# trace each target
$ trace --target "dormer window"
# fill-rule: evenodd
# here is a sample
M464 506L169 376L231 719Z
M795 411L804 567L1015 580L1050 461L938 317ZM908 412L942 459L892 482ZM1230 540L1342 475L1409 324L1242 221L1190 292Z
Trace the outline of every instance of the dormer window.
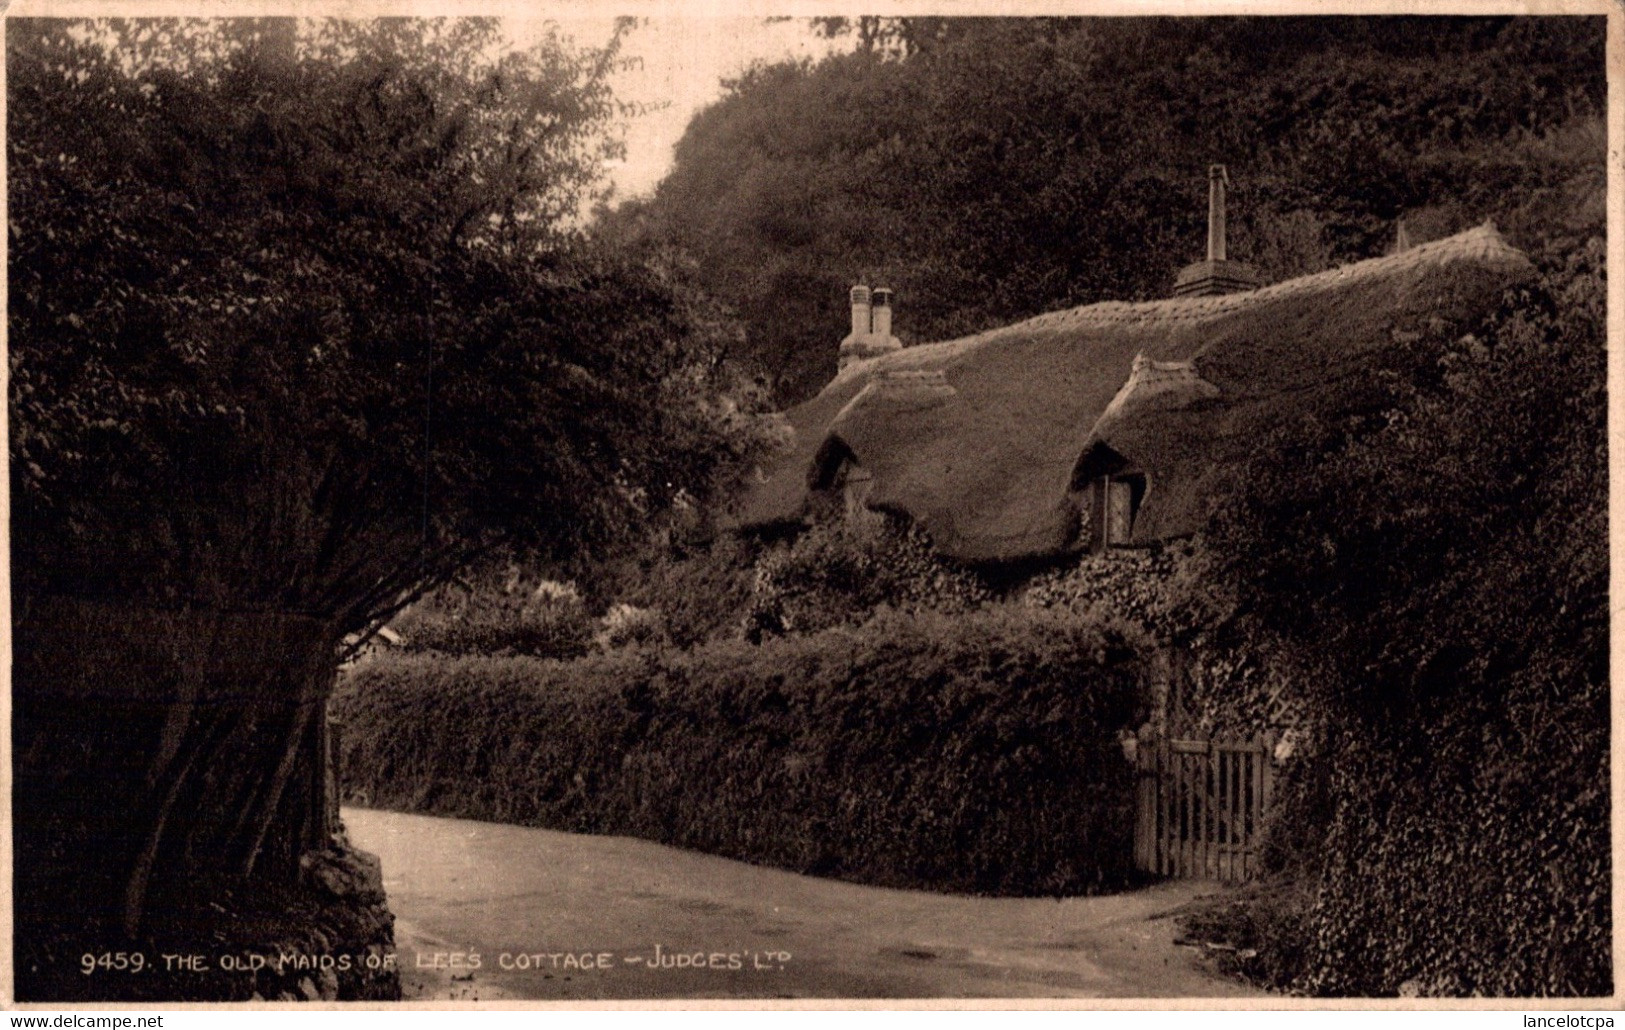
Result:
M867 501L873 485L873 474L859 463L851 450L833 435L822 446L815 459L809 479L809 486L814 495L823 498L826 503L838 500L848 518L862 517L868 510Z
M1103 443L1096 443L1080 460L1074 471L1072 489L1077 497L1087 548L1097 552L1109 547L1132 545L1134 524L1147 489L1145 474L1132 470L1127 459Z

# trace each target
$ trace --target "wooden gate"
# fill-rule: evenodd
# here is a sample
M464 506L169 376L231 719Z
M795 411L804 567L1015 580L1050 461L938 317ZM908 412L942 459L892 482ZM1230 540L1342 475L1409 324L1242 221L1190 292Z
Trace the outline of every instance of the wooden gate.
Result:
M1165 876L1215 879L1234 882L1249 879L1259 867L1258 843L1271 796L1273 739L1267 737L1250 740L1151 739L1138 741L1135 863L1141 870Z

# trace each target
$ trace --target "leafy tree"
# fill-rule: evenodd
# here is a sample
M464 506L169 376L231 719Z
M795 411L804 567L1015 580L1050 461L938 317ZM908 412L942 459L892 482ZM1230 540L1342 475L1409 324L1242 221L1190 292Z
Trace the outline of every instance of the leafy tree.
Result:
M320 773L308 760L341 639L369 628L471 559L508 545L560 562L641 527L675 501L701 499L725 482L751 438L691 315L658 271L617 258L571 228L597 189L612 101L604 82L615 48L574 52L554 38L525 53L500 53L493 21L290 22L12 22L8 22L11 475L17 753L20 926L47 935L65 911L138 930L153 892L213 878L291 880L311 839L307 818Z
M854 39L858 50L893 57L900 57L928 50L962 35L981 23L981 19L934 16L904 16L900 17L862 16L854 18L837 16L822 16L809 19L814 31L828 40L850 36Z
M692 252L708 289L736 311L748 334L744 349L775 380L781 402L801 400L833 376L848 286L860 280L897 290L896 331L906 344L942 339L1074 304L1167 297L1177 269L1202 254L1207 164L1226 162L1232 177L1230 252L1278 280L1380 253L1393 244L1396 219L1426 209L1439 233L1495 218L1518 246L1535 247L1566 214L1556 202L1540 218L1512 219L1527 196L1556 189L1567 173L1549 162L1523 160L1536 144L1602 124L1604 87L1601 20L1580 18L1376 18L1090 19L821 18L815 27L828 34L855 34L857 49L822 60L758 67L729 84L724 99L697 115L677 149L675 169L636 216L644 231Z

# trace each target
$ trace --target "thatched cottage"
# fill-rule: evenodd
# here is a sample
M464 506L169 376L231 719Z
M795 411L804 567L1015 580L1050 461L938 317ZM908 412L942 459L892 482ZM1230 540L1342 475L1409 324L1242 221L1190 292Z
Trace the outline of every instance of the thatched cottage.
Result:
M853 290L854 331L841 346L841 370L816 397L784 413L789 440L744 496L738 518L744 528L792 524L843 494L848 505L905 514L927 532L941 554L969 563L1010 562L1164 540L1200 531L1223 484L1280 419L1324 407L1333 415L1346 377L1366 375L1377 352L1395 340L1481 313L1509 286L1533 275L1532 265L1490 225L1329 271L1256 289L1250 270L1224 257L1222 171L1215 171L1208 260L1187 268L1171 299L1140 303L1105 302L1044 315L965 338L903 348L891 337L889 296L878 309L866 288Z
M851 516L870 509L905 516L948 558L1018 573L1048 565L1059 579L1029 578L1029 604L1109 602L1144 617L1155 640L1144 658L1140 723L1121 732L1124 756L1135 764L1134 861L1157 874L1245 879L1257 868L1259 831L1267 822L1276 766L1293 754L1314 719L1282 685L1291 672L1276 653L1201 620L1161 624L1152 601L1181 549L1152 553L1160 543L1202 532L1274 430L1312 414L1328 421L1351 415L1362 381L1390 367L1392 345L1443 338L1490 310L1507 287L1534 276L1533 266L1489 225L1422 245L1329 271L1261 287L1250 268L1227 259L1224 246L1222 168L1212 174L1208 255L1179 274L1171 299L1142 303L1107 302L1056 312L961 339L904 348L892 337L890 295L853 289L853 331L840 346L838 374L816 397L784 413L787 443L746 492L737 518L744 528L794 527L843 504ZM1118 548L1136 549L1064 570L1057 558Z

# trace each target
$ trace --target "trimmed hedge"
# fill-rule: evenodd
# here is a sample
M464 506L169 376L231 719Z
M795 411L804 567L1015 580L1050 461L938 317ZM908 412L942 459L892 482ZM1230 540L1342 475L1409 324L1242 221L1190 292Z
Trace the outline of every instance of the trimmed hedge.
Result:
M355 670L338 689L332 711L345 725L344 783L350 801L381 807L603 834L624 834L793 870L883 885L998 894L1073 894L1112 888L1131 878L1132 770L1115 741L1116 731L1135 723L1136 671L1125 636L1058 614L1003 608L962 616L884 613L866 625L753 645L725 640L688 652L628 650L566 662L513 657L387 656Z

